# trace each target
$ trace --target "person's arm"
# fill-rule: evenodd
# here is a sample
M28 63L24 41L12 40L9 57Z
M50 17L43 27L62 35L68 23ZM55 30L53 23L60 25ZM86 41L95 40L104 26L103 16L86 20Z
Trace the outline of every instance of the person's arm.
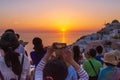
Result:
M79 80L88 80L89 78L87 73L80 65L76 63L74 59L73 60L72 55L71 51L70 51L66 49L64 49L62 55L65 61L66 61L72 65L75 69L77 71L78 75L80 78Z
M45 59L42 59L36 68L35 73L35 80L43 80L43 70L46 63L47 62L43 60Z
M49 58L52 54L54 50L53 50L51 46L50 48L48 48L47 52L40 62L36 68L35 73L35 80L43 80L43 70L46 64L49 59Z

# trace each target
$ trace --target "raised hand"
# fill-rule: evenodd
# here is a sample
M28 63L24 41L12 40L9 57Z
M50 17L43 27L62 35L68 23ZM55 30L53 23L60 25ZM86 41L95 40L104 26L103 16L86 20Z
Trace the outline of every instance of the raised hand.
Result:
M51 46L47 48L47 52L44 57L45 62L46 61L50 58L54 51L54 48Z
M71 51L67 49L63 49L62 54L64 60L70 64L77 70L80 68L79 64L76 63L72 56L72 52Z

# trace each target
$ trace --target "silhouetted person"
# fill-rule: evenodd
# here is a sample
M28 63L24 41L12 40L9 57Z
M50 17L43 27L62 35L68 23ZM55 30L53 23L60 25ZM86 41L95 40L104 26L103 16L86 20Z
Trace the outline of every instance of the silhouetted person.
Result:
M46 50L44 50L43 46L42 39L38 38L40 37L35 37L32 41L33 45L34 45L33 49L35 50L31 52L30 51L30 56L34 65L37 66L37 65L41 59L42 59L46 52Z

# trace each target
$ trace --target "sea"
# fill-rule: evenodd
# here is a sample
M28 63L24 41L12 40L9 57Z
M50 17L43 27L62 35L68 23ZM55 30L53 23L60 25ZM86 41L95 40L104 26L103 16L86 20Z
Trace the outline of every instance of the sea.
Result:
M77 41L81 36L87 35L93 33L92 31L84 31L80 32L82 31L70 32L48 32L44 31L46 32L18 32L19 36L20 34L20 39L24 41L24 42L28 42L28 43L25 47L26 50L28 54L29 55L32 50L33 52L33 46L32 42L33 38L38 37L40 37L42 39L44 47L51 46L54 42L58 42L65 43L68 45L70 45ZM2 35L2 32L0 32L0 35Z

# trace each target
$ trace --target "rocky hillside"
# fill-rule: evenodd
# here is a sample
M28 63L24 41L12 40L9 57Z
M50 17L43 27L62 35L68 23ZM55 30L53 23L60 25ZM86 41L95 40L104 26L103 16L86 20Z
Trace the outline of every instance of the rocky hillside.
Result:
M79 38L81 39L79 39L74 43L71 45L71 47L75 45L79 45L81 49L82 48L86 48L90 43L102 41L102 42L105 41L115 41L120 42L120 22L118 20L113 20L111 23L107 23L104 25L105 27L95 33L89 34L90 35L85 35L81 37Z

